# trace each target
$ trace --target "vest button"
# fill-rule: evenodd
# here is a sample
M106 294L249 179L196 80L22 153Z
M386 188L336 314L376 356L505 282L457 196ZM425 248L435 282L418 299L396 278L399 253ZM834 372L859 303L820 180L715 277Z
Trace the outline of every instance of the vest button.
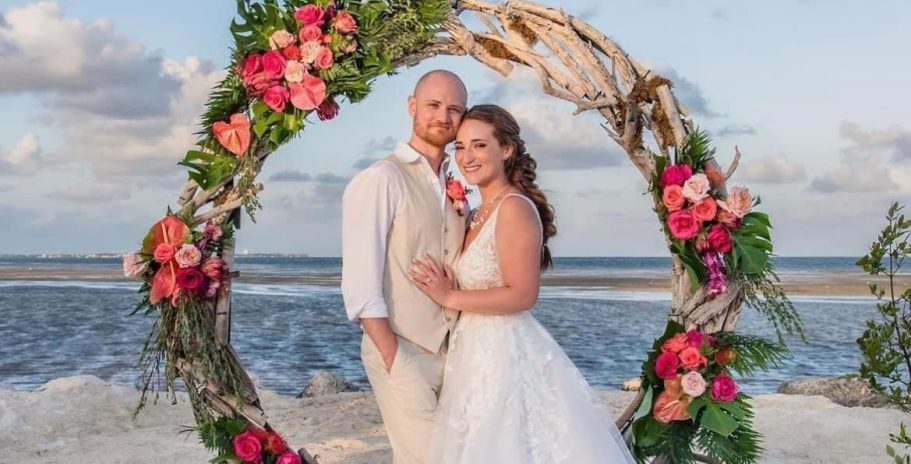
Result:
M444 255L448 255L448 249L447 249L445 250L444 251Z

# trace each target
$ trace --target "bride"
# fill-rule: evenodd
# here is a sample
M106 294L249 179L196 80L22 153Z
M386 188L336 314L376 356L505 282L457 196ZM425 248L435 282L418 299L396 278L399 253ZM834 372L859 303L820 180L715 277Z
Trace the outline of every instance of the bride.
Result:
M462 314L451 336L442 392L434 426L432 449L428 461L435 464L464 463L616 464L635 463L612 419L583 377L557 343L529 312L538 299L540 270L553 265L546 241L556 233L553 210L535 183L536 163L526 151L515 118L497 105L477 105L464 115L455 143L455 158L465 179L479 188L483 203L472 213L461 254L453 268L442 269L428 256L416 257L410 270L412 282L437 303Z

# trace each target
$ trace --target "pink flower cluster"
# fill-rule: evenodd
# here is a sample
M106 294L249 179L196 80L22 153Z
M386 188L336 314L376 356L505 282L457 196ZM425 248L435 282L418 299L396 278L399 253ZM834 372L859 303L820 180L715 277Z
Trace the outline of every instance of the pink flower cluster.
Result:
M289 103L295 108L306 111L316 110L321 121L334 118L338 111L338 104L327 93L326 83L317 74L321 71L328 70L334 65L336 56L353 52L357 45L352 35L357 29L357 24L350 12L337 10L333 4L325 8L311 4L298 8L294 14L298 30L295 34L284 29L273 32L269 41L271 50L261 53L250 53L238 66L237 70L249 95L261 98L274 112L284 112ZM335 53L331 47L333 43L337 44Z
M154 305L166 299L176 308L181 295L214 298L224 279L225 263L211 251L209 244L220 241L223 233L221 227L211 222L206 224L199 240L194 242L189 227L176 217L168 215L157 222L151 229L142 253L124 256L124 273L135 278L145 274L146 266L152 265L155 271L151 278L150 301Z
M244 463L261 463L264 457L274 458L268 462L279 464L303 464L300 455L289 448L284 438L277 432L251 428L235 436L232 442L234 454Z
M666 224L671 236L675 239L685 241L694 241L695 247L709 270L709 293L713 295L725 292L727 288L727 278L724 273L723 261L718 254L730 253L733 247L731 233L740 227L743 217L750 212L752 201L748 189L740 187L732 187L724 199L713 197L712 190L724 187L725 176L713 166L706 166L703 172L694 173L693 168L686 164L673 164L665 167L659 177L658 185L662 203L668 212Z
M705 395L717 402L730 402L734 400L738 391L736 383L724 367L734 359L736 353L732 348L719 346L717 339L696 329L685 332L680 332L665 340L661 347L661 354L656 358L653 368L655 374L663 380L664 388L654 403L652 412L656 420L665 423L690 419L687 407L695 398Z

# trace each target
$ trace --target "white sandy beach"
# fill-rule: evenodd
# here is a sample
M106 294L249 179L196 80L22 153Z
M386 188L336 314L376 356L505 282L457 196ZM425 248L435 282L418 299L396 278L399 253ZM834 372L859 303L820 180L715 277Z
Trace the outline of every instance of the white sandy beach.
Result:
M179 396L177 406L164 401L147 407L134 423L130 417L139 394L131 387L113 386L95 377L81 376L57 379L32 392L0 390L0 462L115 464L120 463L204 463L213 457L197 441L195 434L179 434L182 428L194 422L186 396ZM840 406L823 397L771 394L755 397L756 425L766 439L764 463L890 463L884 451L889 433L897 431L900 422L909 418L895 409L851 408ZM269 391L260 391L260 396L273 425L284 433L293 447L304 446L319 456L321 463L376 464L391 462L390 454L378 411L370 393L347 393L308 399L297 399L280 396ZM624 406L633 393L607 390L602 396L616 412Z

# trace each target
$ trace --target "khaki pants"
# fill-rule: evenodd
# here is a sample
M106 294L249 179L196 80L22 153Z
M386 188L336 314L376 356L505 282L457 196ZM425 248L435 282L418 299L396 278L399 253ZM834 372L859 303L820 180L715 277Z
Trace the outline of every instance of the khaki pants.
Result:
M393 452L393 463L398 464L427 464L434 416L443 382L445 359L444 355L430 352L397 335L398 347L391 370L388 374L380 353L366 332L362 340L361 356L364 367L378 404Z

